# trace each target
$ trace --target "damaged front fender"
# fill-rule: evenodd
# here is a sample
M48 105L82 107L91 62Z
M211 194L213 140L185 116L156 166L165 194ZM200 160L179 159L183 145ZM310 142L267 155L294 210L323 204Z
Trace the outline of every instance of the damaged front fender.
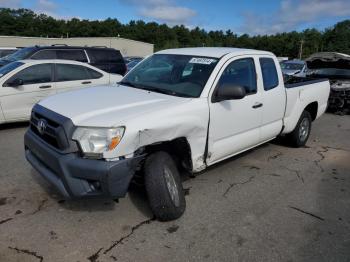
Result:
M185 138L190 146L192 168L191 172L198 172L202 170L206 167L205 160L205 151L207 140L207 132L209 117L209 111L206 99L191 99L186 103L181 103L181 105L145 114L130 120L125 124L126 128L125 135L115 151L110 153L111 158L129 155L134 153L141 148L159 143L171 141L180 138Z

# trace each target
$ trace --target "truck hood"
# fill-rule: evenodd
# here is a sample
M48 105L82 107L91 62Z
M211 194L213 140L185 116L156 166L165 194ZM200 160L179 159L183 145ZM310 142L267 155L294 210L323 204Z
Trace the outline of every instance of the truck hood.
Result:
M152 92L129 87L121 85L113 86L100 86L82 89L75 91L63 93L49 97L39 102L40 105L59 114L71 119L74 124L78 126L109 127L123 125L129 119L157 110L163 110L190 100L189 98L178 97Z
M306 61L308 69L316 69L327 68L346 69L350 69L350 55L340 53L332 52L323 52L319 53L316 53L310 56Z

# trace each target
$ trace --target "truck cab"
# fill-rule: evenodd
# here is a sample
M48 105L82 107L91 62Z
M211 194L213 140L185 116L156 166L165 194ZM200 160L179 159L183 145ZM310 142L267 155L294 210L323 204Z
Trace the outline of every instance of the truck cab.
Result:
M30 127L25 136L26 158L39 173L48 180L67 198L105 197L110 198L117 198L125 196L130 183L135 176L140 176L144 182L151 209L157 218L162 221L176 219L183 214L186 204L180 176L182 170L192 173L197 173L216 163L273 139L281 134L287 136L292 144L297 147L305 145L310 133L312 121L321 116L326 109L329 92L329 81L320 79L305 79L285 85L277 58L269 52L255 50L228 48L186 48L161 51L144 60L127 74L117 86L92 88L56 95L41 101L33 108Z

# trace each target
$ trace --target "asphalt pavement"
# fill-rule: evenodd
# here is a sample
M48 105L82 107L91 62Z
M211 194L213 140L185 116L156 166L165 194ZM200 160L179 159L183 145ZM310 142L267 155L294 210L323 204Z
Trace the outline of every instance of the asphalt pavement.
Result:
M212 167L195 177L185 181L187 208L184 216L175 221L164 223L153 219L142 188L132 187L126 198L116 201L64 201L47 182L34 171L24 158L23 136L27 123L1 126L0 131L0 262L25 261L92 261L227 261L259 261L346 262L350 260L350 117L326 114L314 123L311 136L306 147L297 149L286 146L280 141L269 143Z

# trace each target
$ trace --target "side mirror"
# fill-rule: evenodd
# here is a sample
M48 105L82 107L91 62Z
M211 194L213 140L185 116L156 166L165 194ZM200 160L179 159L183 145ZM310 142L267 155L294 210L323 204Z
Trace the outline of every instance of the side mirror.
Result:
M22 79L17 78L13 80L12 81L7 83L7 86L13 87L17 87L23 85L24 83Z
M220 88L218 88L213 102L219 102L227 100L236 100L244 98L246 95L246 91L244 87L238 85L234 85L227 83L223 83L223 84L218 87Z

